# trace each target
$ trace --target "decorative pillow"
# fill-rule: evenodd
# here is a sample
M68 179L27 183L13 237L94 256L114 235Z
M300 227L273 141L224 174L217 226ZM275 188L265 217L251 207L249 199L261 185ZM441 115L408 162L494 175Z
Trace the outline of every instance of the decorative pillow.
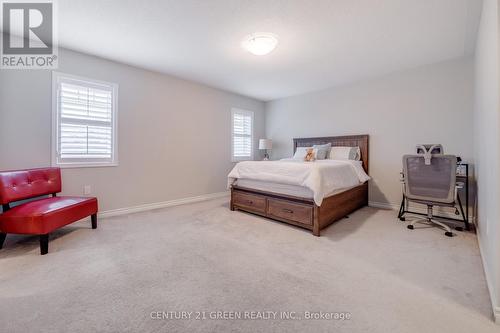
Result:
M327 143L329 144L319 145L313 145L313 149L317 149L316 159L321 160L326 159L330 151L331 147L331 143Z
M361 159L361 154L360 147L353 147L353 150L352 148L351 153L353 158L351 159L358 161L362 160Z
M361 159L360 148L358 147L343 147L339 146L337 147L332 147L330 151L329 159L338 160L355 160L359 161Z

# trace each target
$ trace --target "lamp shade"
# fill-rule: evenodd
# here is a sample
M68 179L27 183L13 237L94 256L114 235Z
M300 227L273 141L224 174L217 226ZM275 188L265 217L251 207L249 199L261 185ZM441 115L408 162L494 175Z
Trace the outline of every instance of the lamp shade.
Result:
M260 139L259 142L259 149L261 150L265 150L272 149L272 140L270 139Z

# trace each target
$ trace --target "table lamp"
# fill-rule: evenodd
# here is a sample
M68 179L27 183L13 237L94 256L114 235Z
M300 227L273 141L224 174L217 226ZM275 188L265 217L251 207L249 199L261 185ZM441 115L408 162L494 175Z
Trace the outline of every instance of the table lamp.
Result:
M269 160L269 155L267 151L272 149L272 140L270 139L260 139L259 142L259 150L265 150L264 159L265 161Z

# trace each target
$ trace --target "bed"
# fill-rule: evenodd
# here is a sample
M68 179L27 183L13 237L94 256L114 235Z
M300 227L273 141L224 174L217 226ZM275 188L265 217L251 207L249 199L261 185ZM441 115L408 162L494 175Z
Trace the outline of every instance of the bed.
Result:
M345 183L342 188L329 191L330 188L325 188L323 193L316 193L305 187L295 185L290 182L268 181L265 172L257 179L239 178L233 175L238 180L231 180L231 173L229 177L231 194L230 205L231 210L239 210L255 214L304 228L312 231L313 235L320 236L321 230L354 211L368 204L368 181L351 184ZM368 174L369 158L369 135L353 135L351 136L343 136L308 138L293 138L294 154L298 147L308 147L330 143L334 146L359 147L361 155L359 166ZM338 170L346 169L345 163L335 163L317 161L309 163L314 163L322 169L332 169L331 164L336 164ZM278 168L277 162L261 162L270 170ZM284 165L291 169L297 168L299 173L305 169L288 163ZM246 171L256 168L258 162L248 162L253 164L247 165ZM331 171L325 171L322 179L336 175ZM328 164L328 168L322 168L323 164Z

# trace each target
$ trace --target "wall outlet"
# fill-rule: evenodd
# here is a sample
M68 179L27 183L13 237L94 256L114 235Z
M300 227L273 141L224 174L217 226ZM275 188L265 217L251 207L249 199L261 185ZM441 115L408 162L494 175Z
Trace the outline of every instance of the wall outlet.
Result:
M84 195L90 195L91 193L91 185L85 185L84 188Z

